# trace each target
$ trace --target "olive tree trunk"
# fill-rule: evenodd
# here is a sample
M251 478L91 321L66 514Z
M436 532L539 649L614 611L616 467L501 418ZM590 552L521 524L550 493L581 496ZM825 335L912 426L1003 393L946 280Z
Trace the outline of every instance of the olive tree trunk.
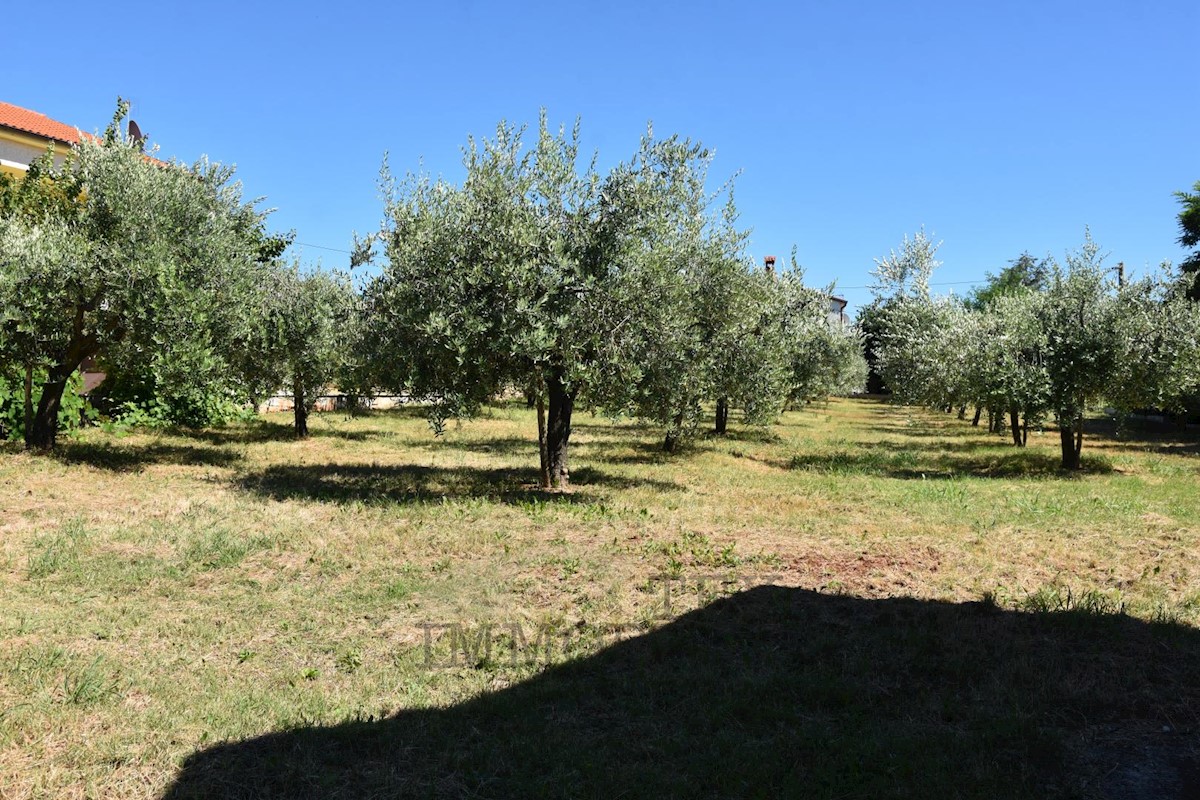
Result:
M1082 430L1082 420L1076 420L1070 423L1060 423L1060 435L1062 458L1062 469L1080 470L1081 464Z
M1015 446L1022 447L1026 444L1022 432L1019 409L1015 406L1011 406L1009 412L1011 433Z
M714 432L718 435L724 435L727 431L729 412L728 397L722 397L717 400L716 408Z
M56 443L59 413L64 391L71 376L87 358L97 355L98 343L95 335L84 332L84 309L77 309L75 314L74 329L71 340L58 363L50 368L35 411L30 421L29 411L32 388L32 369L27 364L26 379L26 415L25 442L26 448L47 451L53 449Z
M674 418L664 438L663 447L664 452L669 453L673 453L677 451L682 434L682 429L684 418L684 414L681 410Z
M571 429L571 421L575 396L574 392L567 389L560 374L548 376L546 383L548 401L548 410L545 441L547 470L551 488L564 489L569 486L568 448Z
M42 387L41 395L32 419L32 424L27 424L25 432L25 443L27 448L47 451L55 448L58 426L58 419L63 394L70 376L79 365L75 364L63 364L52 367Z
M540 470L540 482L543 489L551 489L551 481L547 440L546 400L539 394L535 399L537 412Z
M294 384L293 402L294 406L294 422L295 434L298 439L303 439L307 438L309 434L307 422L308 420L308 410L304 388L299 382Z

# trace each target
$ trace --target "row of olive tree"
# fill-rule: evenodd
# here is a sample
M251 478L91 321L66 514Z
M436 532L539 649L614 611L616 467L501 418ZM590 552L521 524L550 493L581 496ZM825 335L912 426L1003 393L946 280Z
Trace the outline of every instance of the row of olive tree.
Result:
M730 406L743 408L748 421L766 420L790 400L820 392L822 384L807 372L817 356L833 362L823 373L845 383L859 349L852 333L832 332L827 322L828 296L803 286L798 269L777 276L748 264L732 200L720 206L706 188L711 154L699 144L676 137L657 139L648 132L632 157L603 174L579 160L579 131L551 130L543 114L533 146L525 149L522 130L501 123L493 139L469 142L464 151L465 180L459 185L414 174L396 182L384 165L385 217L381 230L358 243L358 264L383 253L383 270L366 285L360 327L361 383L430 402L435 431L450 417L472 416L485 402L511 389L527 394L537 405L542 485L562 488L569 484L568 446L576 407L640 416L665 426L667 450L697 428L703 403L717 404L717 430L724 431Z
M22 386L23 414L12 415L29 448L53 448L68 387L84 361L94 360L112 375L118 397L149 399L168 422L209 422L214 398L242 406L249 397L286 384L295 388L298 433L306 432L304 416L317 386L324 386L341 357L334 343L339 324L352 311L353 297L346 281L318 272L303 275L278 259L290 239L266 234L265 214L243 200L232 170L202 161L195 164L165 163L144 153L142 141L120 132L127 105L122 102L102 138L85 137L57 167L52 153L36 161L23 178L0 177L0 377Z
M777 275L749 263L732 198L723 204L706 188L710 153L688 139L644 137L633 157L604 174L579 164L578 131L551 131L542 118L535 147L525 150L520 131L502 124L495 139L468 145L462 186L413 176L399 185L385 174L388 198L384 228L362 244L363 258L379 240L388 264L359 295L345 276L284 264L280 258L291 237L270 236L255 202L244 202L228 168L162 162L145 154L141 140L122 135L123 103L102 139L86 139L57 168L49 155L34 165L24 180L0 183L0 376L25 375L25 436L28 447L52 448L67 382L86 360L96 360L108 373L110 411L134 406L142 418L200 426L287 388L294 400L296 434L305 437L312 403L332 383L353 395L387 391L430 402L435 429L512 389L536 398L544 485L567 486L572 413L577 405L656 421L664 426L668 451L697 429L704 406L716 405L716 432L724 433L731 408L740 408L747 423L767 422L786 405L849 387L864 374L856 334L828 325L828 293L805 286L797 264Z
M1200 386L1200 311L1186 296L1186 282L1158 275L1124 285L1115 284L1103 265L1099 247L1088 237L1080 250L1068 254L1065 265L1044 261L1036 281L1012 281L1006 290L985 295L982 302L965 303L954 297L931 298L927 285L937 247L919 234L915 246L879 263L877 297L869 317L877 369L899 399L947 409L976 406L976 423L982 408L997 422L1007 417L1014 445L1025 445L1030 427L1052 416L1060 432L1063 468L1079 468L1085 413L1103 401L1122 411L1151 407L1176 412ZM1019 258L1012 268L1028 275L1029 262Z

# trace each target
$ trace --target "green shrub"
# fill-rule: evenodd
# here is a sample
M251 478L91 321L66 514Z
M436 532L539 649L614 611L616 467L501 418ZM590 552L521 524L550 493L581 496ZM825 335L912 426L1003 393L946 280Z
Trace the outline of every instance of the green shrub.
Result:
M136 427L173 427L201 428L219 426L253 414L246 401L245 392L231 377L228 365L207 347L176 343L147 359L122 351L116 352L106 365L108 377L97 391L97 403L118 424Z
M14 441L23 439L25 430L24 375L16 370L0 371L0 439ZM63 394L58 417L59 431L73 431L96 420L98 414L86 398L80 394L83 386L83 376L77 370L71 377ZM32 405L35 409L41 398L43 384L47 376L46 370L35 370L33 374Z

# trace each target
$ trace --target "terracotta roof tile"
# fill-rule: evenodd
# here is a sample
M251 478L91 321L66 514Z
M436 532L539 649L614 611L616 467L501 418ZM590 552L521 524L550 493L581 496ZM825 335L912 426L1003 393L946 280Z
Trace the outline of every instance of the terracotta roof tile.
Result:
M0 102L0 127L5 127L67 144L77 144L80 140L80 131L75 127L52 119L42 114L8 103ZM82 134L89 138L96 138L90 134Z

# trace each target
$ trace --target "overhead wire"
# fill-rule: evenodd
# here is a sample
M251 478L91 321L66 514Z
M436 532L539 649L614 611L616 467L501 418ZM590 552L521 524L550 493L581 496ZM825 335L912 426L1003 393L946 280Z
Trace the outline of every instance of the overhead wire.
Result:
M301 242L294 242L293 246L305 247L350 255L353 255L352 251L343 249ZM975 280L961 281L931 282L927 285L931 286L973 285L987 283L987 278ZM837 286L837 290L860 289L867 289L874 288L870 285L862 285L860 286Z

